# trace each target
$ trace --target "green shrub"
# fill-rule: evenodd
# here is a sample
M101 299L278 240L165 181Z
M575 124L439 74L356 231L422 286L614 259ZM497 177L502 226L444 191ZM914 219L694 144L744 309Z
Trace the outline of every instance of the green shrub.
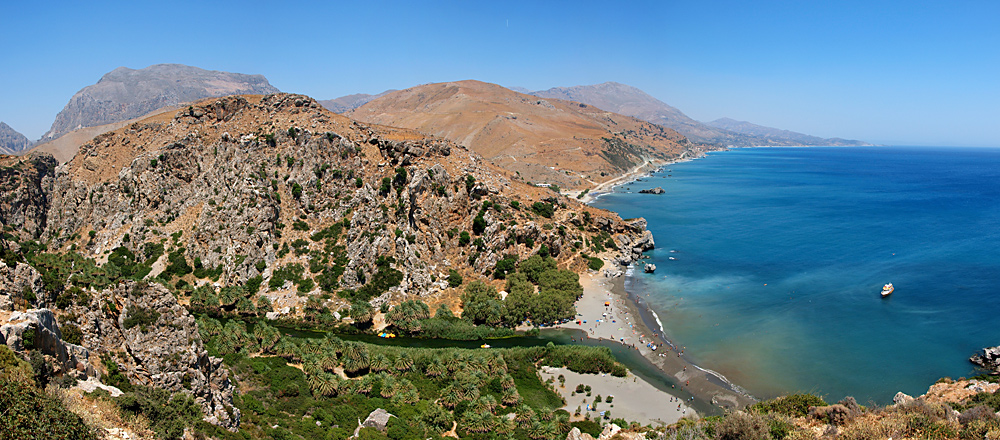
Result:
M810 394L792 394L761 402L751 405L746 409L751 412L783 414L792 417L802 417L807 415L811 406L827 406L827 403L820 397Z
M62 334L62 339L66 342L77 345L81 345L83 337L81 329L73 323L68 323L60 326L60 331Z
M735 412L728 415L715 425L715 438L718 440L755 440L768 439L770 433L768 424L764 417L760 414L741 412Z
M602 259L595 257L589 257L588 260L588 268L595 271L599 270L603 267L604 263Z
M552 204L543 202L534 202L531 208L534 213L543 217L548 218L552 218L554 211L554 207Z
M126 318L123 322L123 325L126 330L134 327L139 326L141 331L145 332L148 330L148 326L155 323L161 315L158 311L151 309L139 307L132 307L128 309L128 313Z
M0 412L0 431L4 438L21 439L97 439L94 431L84 423L82 419L65 408L62 402L27 384L5 378L0 378Z
M460 286L463 282L463 277L454 269L449 269L449 274L447 278L448 285L453 288Z

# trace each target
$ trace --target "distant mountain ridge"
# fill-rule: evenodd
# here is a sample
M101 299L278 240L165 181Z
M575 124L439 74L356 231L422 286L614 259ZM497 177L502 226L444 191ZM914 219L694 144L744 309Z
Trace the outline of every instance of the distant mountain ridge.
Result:
M377 98L397 90L391 89L375 95L361 93L348 95L333 99L316 101L323 107L335 113L344 113L359 107Z
M744 121L739 121L729 118L721 118L707 123L707 125L718 128L763 139L769 144L791 141L801 145L847 146L867 145L861 141L851 140L837 138L822 138L792 131L763 126Z
M707 124L692 119L676 108L665 103L632 86L614 82L606 82L601 84L567 87L558 87L530 93L535 96L568 100L592 105L601 109L635 117L655 124L674 129L692 141L727 146L806 145L869 145L864 142L837 138L826 139L794 132L735 121L725 118Z
M120 67L106 74L96 83L79 90L56 117L49 131L42 137L41 142L55 139L75 129L104 125L140 117L162 108L211 97L241 94L267 94L280 92L264 76L205 70L195 67L177 64L157 64L138 70Z
M0 122L0 154L7 154L11 155L18 154L29 149L33 144L27 137L12 128L4 122Z

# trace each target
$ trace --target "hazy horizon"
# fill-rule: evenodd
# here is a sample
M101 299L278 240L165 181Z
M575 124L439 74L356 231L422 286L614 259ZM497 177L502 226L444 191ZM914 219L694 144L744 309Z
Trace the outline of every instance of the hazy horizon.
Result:
M890 145L1000 147L1000 136L995 129L1000 98L1000 2L974 1L958 4L941 2L853 1L831 4L756 2L637 3L610 8L604 2L551 3L387 2L376 4L229 2L207 3L180 1L163 4L105 2L49 4L5 3L0 10L11 22L0 31L8 51L6 69L0 69L0 120L36 141L74 94L119 66L139 69L159 63L179 63L211 70L264 75L278 89L327 100L355 93L374 93L429 83L471 79L536 90L615 81L634 86L703 123L724 117L826 138L838 137Z

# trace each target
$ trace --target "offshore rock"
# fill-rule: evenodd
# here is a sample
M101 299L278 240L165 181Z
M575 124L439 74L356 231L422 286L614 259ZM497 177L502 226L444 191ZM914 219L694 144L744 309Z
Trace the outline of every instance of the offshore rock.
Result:
M655 187L657 188L640 190L639 193L644 194L655 194L657 195L665 193L665 190L661 187Z
M982 353L978 353L969 358L969 361L985 369L993 371L1000 372L1000 346L996 346L994 347L990 347L984 348Z

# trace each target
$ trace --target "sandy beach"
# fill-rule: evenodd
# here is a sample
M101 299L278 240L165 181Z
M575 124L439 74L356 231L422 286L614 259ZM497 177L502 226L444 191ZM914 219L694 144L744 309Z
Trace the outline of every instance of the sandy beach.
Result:
M673 348L660 336L653 333L644 322L634 301L628 298L624 288L624 277L608 278L601 274L585 274L579 279L585 290L577 304L578 315L577 320L562 324L558 327L585 331L588 338L612 340L635 349L665 374L672 377L680 391L685 391L701 401L722 408L740 408L752 403L753 399L735 389L720 377L689 362L684 356L682 347ZM628 415L623 412L614 416L629 419ZM688 409L687 415L694 412Z
M561 375L565 377L565 385L561 387L556 380L556 389L567 403L563 408L570 413L572 421L582 420L588 415L593 421L609 410L608 419L622 418L630 422L634 421L647 425L669 425L686 416L697 417L695 411L683 403L682 399L664 393L648 382L630 373L625 377L621 378L608 375L599 375L575 373L564 368L543 367L540 373L543 379L556 378ZM578 385L591 386L590 396L585 393L574 393ZM594 408L593 404L599 395L602 399ZM612 402L607 402L608 396L612 396ZM580 415L575 414L579 407Z

